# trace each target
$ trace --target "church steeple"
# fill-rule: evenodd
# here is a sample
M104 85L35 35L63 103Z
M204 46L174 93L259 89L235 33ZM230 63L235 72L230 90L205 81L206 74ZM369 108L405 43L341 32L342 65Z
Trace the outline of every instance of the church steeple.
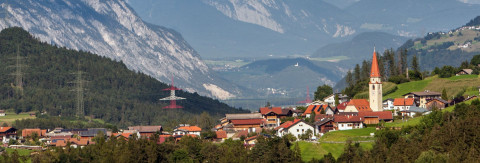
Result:
M379 68L378 65L376 53L375 48L374 49L372 61L371 72L370 76L371 78L376 77L381 77L380 74Z
M382 84L380 72L378 64L376 52L374 47L371 70L369 86L369 101L371 110L375 112L378 111L383 111L382 96Z

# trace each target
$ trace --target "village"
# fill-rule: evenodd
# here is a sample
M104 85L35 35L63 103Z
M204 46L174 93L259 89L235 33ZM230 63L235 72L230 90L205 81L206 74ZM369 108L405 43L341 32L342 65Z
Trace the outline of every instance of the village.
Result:
M347 96L339 93L332 94L321 100L310 102L302 109L298 107L290 107L286 108L266 106L252 113L226 114L224 118L220 119L218 124L208 131L204 131L198 126L186 124L180 124L171 131L166 131L160 126L131 126L124 130L112 131L105 128L72 129L56 128L52 130L36 128L26 129L19 131L15 128L6 126L0 128L0 139L4 147L19 149L44 150L50 147L67 147L80 148L96 143L93 138L100 136L111 139L150 139L156 137L158 145L167 141L179 142L184 136L205 139L220 143L228 139L241 140L247 149L255 146L256 139L260 136L267 138L289 136L295 139L315 142L326 133L344 130L354 130L369 127L382 128L384 123L390 123L394 121L407 121L411 118L425 115L436 109L444 109L457 101L447 101L441 98L442 93L426 90L419 92L411 92L404 94L399 98L382 100L382 83L377 61L376 51L373 52L369 86L369 99L351 99ZM461 70L457 75L469 74L470 70ZM207 137L202 133L215 133ZM0 116L5 116L5 111L1 110ZM477 97L473 96L465 99L465 101Z

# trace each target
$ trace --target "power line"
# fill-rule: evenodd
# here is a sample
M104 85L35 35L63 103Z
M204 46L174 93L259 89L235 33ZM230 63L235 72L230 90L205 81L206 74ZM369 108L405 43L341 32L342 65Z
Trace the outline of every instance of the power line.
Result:
M23 82L24 74L22 70L23 67L28 67L24 64L23 63L23 59L27 58L26 57L22 57L20 56L20 52L19 45L17 45L17 49L16 56L15 58L9 58L15 60L16 62L14 66L8 66L10 67L14 67L16 72L9 74L16 77L15 78L14 83L15 83L14 87L15 89L20 91L20 95L23 95Z
M84 108L84 91L86 90L84 87L85 85L88 81L82 79L82 75L86 72L82 72L80 69L80 64L79 62L77 72L71 73L72 74L76 76L76 80L68 83L73 83L75 86L75 88L71 90L71 91L75 92L76 96L76 116L80 118L84 117L85 113Z

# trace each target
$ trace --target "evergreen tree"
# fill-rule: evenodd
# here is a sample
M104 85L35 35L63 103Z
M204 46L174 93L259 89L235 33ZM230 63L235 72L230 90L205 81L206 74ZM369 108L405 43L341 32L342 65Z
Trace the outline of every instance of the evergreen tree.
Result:
M415 54L412 58L412 70L415 72L420 72L418 63L416 55Z
M336 93L334 99L335 97L335 106L338 106L340 104L339 99L339 95L337 94Z
M355 83L360 82L361 80L361 72L360 67L357 63L354 69L354 75Z
M347 84L347 86L351 86L354 85L355 82L351 71L349 70L346 75L345 79Z
M448 96L445 88L443 88L442 93L441 99L442 98L444 100L448 100Z

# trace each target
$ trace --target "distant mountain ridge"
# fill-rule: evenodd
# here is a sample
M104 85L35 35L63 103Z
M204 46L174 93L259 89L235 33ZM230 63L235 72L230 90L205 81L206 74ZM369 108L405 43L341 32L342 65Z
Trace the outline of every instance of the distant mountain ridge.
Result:
M23 0L19 1L10 1L2 3L2 9L6 11L6 18L0 20L0 29L12 26L18 26L25 29L41 40L53 44L77 50L89 51L99 55L122 61L131 69L145 73L168 84L173 76L177 86L191 92L197 92L203 95L213 96L217 98L228 98L241 94L240 89L217 76L208 67L201 59L197 52L175 31L161 26L145 23L129 6L124 0L77 0L73 1L65 0Z

